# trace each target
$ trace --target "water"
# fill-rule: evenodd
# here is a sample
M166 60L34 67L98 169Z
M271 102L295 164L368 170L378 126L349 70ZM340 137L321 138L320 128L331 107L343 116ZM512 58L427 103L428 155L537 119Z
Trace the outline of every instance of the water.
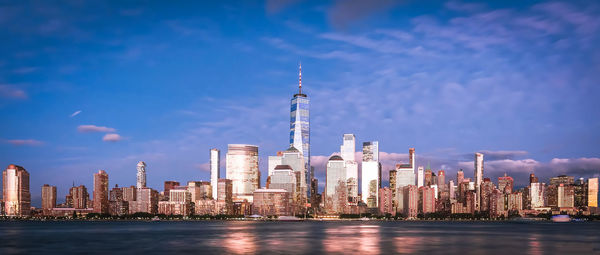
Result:
M318 254L322 253L345 254L351 253L370 254L410 253L437 254L600 254L600 223L595 222L562 224L547 222L517 223L509 222L380 222L376 221L330 222L303 222L199 221L195 222L0 222L0 254L99 254L172 254L176 253L203 254L225 253L230 254Z

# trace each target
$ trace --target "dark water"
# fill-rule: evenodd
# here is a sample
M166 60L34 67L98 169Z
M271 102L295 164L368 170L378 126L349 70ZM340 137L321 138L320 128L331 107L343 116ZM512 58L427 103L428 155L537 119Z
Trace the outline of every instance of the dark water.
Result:
M504 222L488 223L466 222L359 222L253 222L207 221L203 222L0 222L0 254L99 254L183 254L213 254L217 253L236 254L318 254L323 253L346 254L350 253L371 254L415 253L428 254L600 254L600 223L570 223L562 224L546 222L532 223L512 223Z

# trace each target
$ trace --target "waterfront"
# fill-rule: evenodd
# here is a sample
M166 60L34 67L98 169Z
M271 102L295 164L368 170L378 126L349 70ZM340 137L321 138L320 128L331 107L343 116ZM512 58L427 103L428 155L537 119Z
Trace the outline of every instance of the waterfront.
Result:
M560 224L548 222L388 222L382 221L308 222L208 221L135 222L72 221L67 222L0 221L0 254L100 254L125 253L129 254L190 253L213 254L217 253L238 254L319 254L323 253L344 254L352 253L369 254L397 253L446 254L592 254L600 252L599 236L600 222L590 222Z

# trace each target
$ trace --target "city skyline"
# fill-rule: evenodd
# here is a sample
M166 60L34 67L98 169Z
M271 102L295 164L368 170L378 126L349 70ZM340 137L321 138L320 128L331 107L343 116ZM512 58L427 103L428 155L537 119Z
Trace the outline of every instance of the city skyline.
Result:
M261 186L266 182L267 157L289 148L289 99L297 90L297 63L302 60L304 71L303 90L311 99L311 163L323 192L326 161L338 150L342 134L355 134L356 142L379 141L382 170L382 186L388 186L388 172L398 163L408 163L407 148L417 149L416 167L431 164L433 171L443 169L451 177L462 167L468 178L473 178L473 152L482 152L486 157L484 175L494 179L506 173L515 178L515 186L524 186L531 171L545 180L560 174L597 178L600 167L597 103L597 64L591 56L597 53L599 19L592 15L598 4L581 2L471 4L454 1L389 5L375 1L375 9L364 8L365 15L345 16L351 7L336 3L318 5L308 2L276 7L272 4L248 4L241 9L228 6L209 6L203 18L186 11L184 6L174 6L171 11L151 18L156 12L148 8L109 5L106 10L86 21L82 17L90 11L70 4L57 9L38 6L39 17L22 24L13 16L0 20L11 27L2 34L13 39L1 50L8 58L0 66L3 77L0 81L0 114L11 122L0 129L0 163L24 166L31 175L32 204L39 207L42 184L56 185L58 201L63 200L72 182L93 188L93 174L102 168L111 176L110 189L116 184L125 187L136 183L135 163L146 161L147 187L159 188L165 180L210 180L209 149L216 148L225 152L228 144L253 144L259 147ZM230 25L236 18L218 18L227 13L250 14L255 22L245 25ZM117 13L121 31L112 31L115 25L100 18ZM251 34L254 27L263 25L274 31ZM439 45L440 37L452 37L441 30L457 35L445 45ZM474 21L495 28L478 33ZM577 13L583 20L568 20L568 13ZM15 13L24 10L24 5L14 4ZM361 165L362 153L356 152L357 165Z

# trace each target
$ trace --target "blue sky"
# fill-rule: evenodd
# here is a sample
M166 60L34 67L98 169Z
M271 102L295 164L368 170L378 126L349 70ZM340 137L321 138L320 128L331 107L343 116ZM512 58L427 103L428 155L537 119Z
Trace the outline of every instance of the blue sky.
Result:
M288 147L290 99L297 89L297 62L302 61L304 90L311 99L311 148L318 179L324 184L324 161L340 147L343 133L356 133L358 142L380 140L385 179L393 164L407 161L408 147L416 147L418 164L444 170L453 178L457 169L464 168L468 178L473 174L473 152L482 151L486 154L485 175L494 178L506 172L515 177L518 185L524 185L531 171L544 178L564 173L580 177L598 176L600 169L600 85L600 4L592 1L501 1L489 3L450 1L326 1L148 2L143 4L123 1L3 1L0 5L0 113L5 123L0 128L0 165L20 164L30 172L34 204L39 203L41 184L57 185L61 201L73 182L91 187L93 173L102 168L110 174L110 185L134 185L136 161L146 161L149 186L161 190L163 180L208 180L209 149L215 147L223 151L222 176L225 172L224 157L228 143L246 143L260 145L261 170L266 176L266 157Z

